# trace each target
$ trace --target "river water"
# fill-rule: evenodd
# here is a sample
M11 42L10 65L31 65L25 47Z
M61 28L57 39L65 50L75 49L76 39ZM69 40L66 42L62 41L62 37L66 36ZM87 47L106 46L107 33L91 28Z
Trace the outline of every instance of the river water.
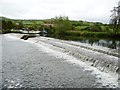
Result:
M110 40L100 39L96 40L86 39L81 39L83 40L78 40L82 43L87 43L91 45L92 46L96 45L99 46L105 47L113 49L117 49L117 51L120 47L120 40Z
M87 37L73 37L75 38L71 37L67 36L69 37L65 37L61 39L70 40L77 41L78 42L88 44L92 46L96 46L107 47L107 48L119 50L120 48L120 39L108 38L101 38Z

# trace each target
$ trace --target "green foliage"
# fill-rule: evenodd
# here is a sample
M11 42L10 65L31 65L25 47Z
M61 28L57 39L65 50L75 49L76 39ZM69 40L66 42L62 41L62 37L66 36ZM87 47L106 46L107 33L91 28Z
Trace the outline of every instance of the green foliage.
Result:
M2 34L10 33L11 31L12 30L4 29L2 30Z
M39 30L41 28L42 24L43 24L45 23L41 20L22 20L23 26L25 28L29 28L31 30Z
M102 27L101 29L100 25L96 24L91 24L88 26L78 26L74 27L74 30L84 31L95 32L101 32L102 31Z
M11 29L16 29L29 28L33 30L38 30L44 22L41 20L21 20L17 19L17 20L5 18L6 17L1 17L2 21L2 29L6 29L4 30Z
M105 24L98 22L90 22L79 20L81 21L70 21L68 17L63 17L62 16L58 17L44 20L18 20L20 19L15 20L2 17L2 23L1 21L2 25L2 33L8 33L12 32L15 33L19 33L21 32L17 31L19 29L25 28L29 28L31 30L46 30L49 35L47 36L61 37L70 36L74 37L79 36L77 37L82 36L86 36L90 37L93 36L95 37L110 36L108 37L112 36L116 36L114 35L120 36L120 25L115 29L114 30L115 26L111 24L107 25L109 24ZM52 24L51 26L49 25L44 26L44 22L46 24ZM15 31L16 30L11 31L11 29L15 29L17 30Z
M9 20L2 20L2 29L6 29L4 30L8 29L12 29L14 26L13 22Z
M17 27L19 28L17 29L22 29L23 27L23 23L21 22L19 22Z
M83 36L88 37L101 37L99 38L105 37L109 37L114 36L110 33L106 32L95 32L81 31L69 31L65 33L68 35L66 36L72 36L73 38L77 36L78 37L83 37L81 36L85 37Z
M89 26L90 31L95 32L101 32L102 29L101 28L99 24L96 24Z
M87 29L88 26L77 26L73 29L76 30L84 31L82 30L88 30L88 27Z
M61 36L60 37L65 35L65 32L72 29L72 25L69 19L67 18L69 17L56 17L54 20L54 31L55 29L54 35L57 37Z
M105 32L110 32L110 30L109 26L101 26L102 31Z

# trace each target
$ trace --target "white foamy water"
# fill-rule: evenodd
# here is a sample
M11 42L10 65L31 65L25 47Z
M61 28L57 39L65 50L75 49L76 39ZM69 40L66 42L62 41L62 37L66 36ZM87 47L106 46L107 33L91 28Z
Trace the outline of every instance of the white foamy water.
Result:
M11 35L13 34L4 34L6 35L2 35L9 38L10 39L18 40L20 38L18 38L14 36Z
M4 85L4 87L11 88L21 88L22 86L22 85L19 81L19 79L15 81L14 80L10 80L6 79L7 84Z
M80 67L81 67L85 68L82 70L87 71L85 70L90 71L92 71L90 74L96 75L96 81L102 83L103 86L107 86L113 88L119 87L118 86L118 75L113 76L108 73L102 72L94 67L90 66L87 64L83 62L78 59L77 59L72 56L68 55L65 53L58 51L56 50L58 49L54 50L50 47L55 47L49 44L44 43L39 41L39 43L33 43L37 41L31 40L33 41L31 41L24 41L27 42L31 43L35 45L44 52L48 53L49 55L54 56L57 58L61 58L66 59L64 61L68 63L71 63L71 65L74 64ZM11 37L10 38L15 39L17 38L9 35L7 36ZM64 43L63 44L64 46Z
M72 64L74 64L80 67L84 67L84 70L92 71L92 73L90 74L96 75L96 81L101 83L104 85L102 86L107 86L111 88L115 88L118 87L118 80L117 82L118 78L118 75L113 76L107 73L103 72L102 72L94 67L90 66L83 62L77 59L72 56L70 56L64 53L56 51L56 50L51 49L52 46L49 45L42 42L40 42L36 44L38 47L38 48L42 49L42 50L50 55L55 56L57 58L62 58L66 60L64 61Z

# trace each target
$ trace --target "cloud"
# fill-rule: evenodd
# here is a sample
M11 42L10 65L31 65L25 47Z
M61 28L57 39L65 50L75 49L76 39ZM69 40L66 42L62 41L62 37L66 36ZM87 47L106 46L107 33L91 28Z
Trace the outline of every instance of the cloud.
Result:
M113 9L114 6L117 6L117 4L119 0L86 0L0 0L0 16L5 16L11 18L13 18L18 19L16 18L23 19L41 19L52 18L56 16L62 15L66 15L67 16L71 19L78 20L97 21L104 22L104 23L108 23L110 18L109 18L111 14L110 10Z

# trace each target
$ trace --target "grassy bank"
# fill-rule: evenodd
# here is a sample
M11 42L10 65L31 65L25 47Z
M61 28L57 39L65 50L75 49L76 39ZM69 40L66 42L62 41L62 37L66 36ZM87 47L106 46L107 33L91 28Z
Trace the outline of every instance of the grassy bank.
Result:
M104 32L88 32L74 31L66 31L68 32L64 32L64 34L58 36L57 34L57 36L51 35L49 36L51 37L60 39L69 40L79 40L87 38L89 38L97 40L98 38L98 40L101 39L108 39L112 40L113 39L120 40L119 36L120 38L120 33L116 35L112 33Z
M93 37L97 38L95 37L104 38L114 38L112 37L117 38L119 38L120 37L120 33L116 34L115 34L108 32L86 32L82 31L84 32L78 31L68 31L70 32L66 32L66 36L76 36L74 37L78 36L77 37L83 36L88 37Z

